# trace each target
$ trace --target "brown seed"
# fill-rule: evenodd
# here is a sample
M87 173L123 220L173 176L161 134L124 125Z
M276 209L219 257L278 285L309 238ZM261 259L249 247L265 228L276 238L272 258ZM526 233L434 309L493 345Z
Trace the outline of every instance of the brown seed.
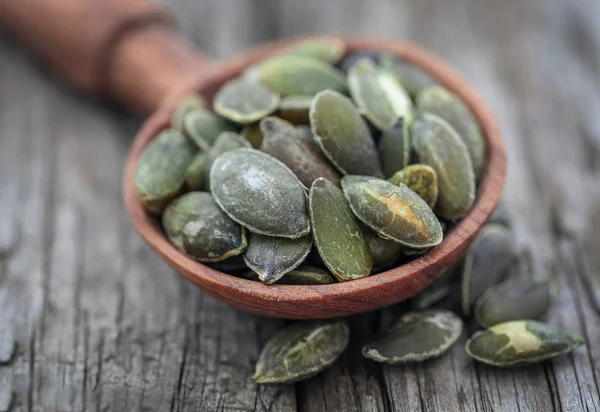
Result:
M264 137L262 150L281 161L292 170L306 188L310 188L314 180L320 177L324 177L339 186L340 176L333 166L329 163L312 138L312 134L304 129L295 128L291 123L276 117L267 117L261 121L260 126Z

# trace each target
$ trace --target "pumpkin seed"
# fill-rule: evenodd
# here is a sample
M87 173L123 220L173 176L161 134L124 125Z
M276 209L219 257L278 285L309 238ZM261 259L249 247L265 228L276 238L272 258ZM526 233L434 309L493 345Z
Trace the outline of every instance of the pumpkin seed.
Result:
M203 152L196 155L191 163L188 167L186 173L185 181L188 189L194 191L202 190L204 187L206 179L206 171L209 160L209 156L207 152Z
M260 149L263 140L263 136L260 130L259 123L253 123L255 124L248 125L243 128L241 132L242 136L248 140L253 148Z
M336 64L343 56L346 50L345 43L340 39L328 37L320 37L322 38L304 40L297 43L289 48L284 50L282 54L289 55L287 54L310 57L332 64Z
M215 112L228 119L241 124L247 124L256 122L275 111L279 105L280 99L278 95L260 83L241 78L227 82L215 95L213 104Z
M0 365L9 363L12 359L16 348L16 344L14 336L11 328L7 325L3 326L0 326Z
M323 90L329 89L344 92L346 91L346 80L344 74L329 64L311 57L294 55L283 55L271 58L267 60L260 65L260 78L263 83L270 88L283 96L303 95L307 96L311 96Z
M438 186L438 179L437 174L433 168L427 165L419 164L415 164L406 167L393 175L389 180L393 184L403 183L407 186L423 199L432 209L435 207L437 200L439 191Z
M181 250L194 259L203 262L217 262L240 254L246 249L247 241L243 228L233 221L218 207L209 193L203 192L190 192L174 200L166 209L163 215L163 226L172 242Z
M303 264L297 268L287 273L280 279L279 284L300 285L322 285L335 283L335 279L326 271L315 267Z
M282 98L280 104L278 112L279 117L294 124L309 124L309 110L314 96L287 96Z
M399 117L409 121L412 113L412 102L408 94L391 73L380 68L369 59L361 59L348 72L348 88L361 113L367 118L381 131L386 131Z
M307 235L311 230L306 205L306 195L302 184L289 168L278 160L264 153L254 149L239 149L221 154L215 161L210 172L210 187L216 201L223 210L234 220L256 233L280 237L297 238Z
M314 141L309 129L308 133L303 129L296 128L290 123L276 117L267 117L261 121L260 126L264 137L262 150L284 163L296 175L303 185L309 188L314 180L320 177L324 177L336 184L339 185L340 175L324 156Z
M506 277L508 268L514 258L514 253L512 245L511 232L501 224L487 224L481 231L465 255L465 263L462 270L461 281L461 303L463 312L466 316L470 315L472 306L481 295L488 289L501 281Z
M208 263L209 266L216 270L227 273L238 272L242 270L247 270L248 268L246 264L242 255L237 255L222 261L213 263ZM258 280L258 275L256 275L256 280Z
M256 369L253 378L257 383L291 383L314 376L332 365L344 351L349 341L349 329L343 320L332 322L300 322L293 324L278 332L270 339L262 350L256 365Z
M144 207L152 213L159 214L170 201L180 193L185 183L185 178L188 166L192 162L194 155L193 148L182 134L173 130L168 130L163 132L144 149L138 161L134 181L137 193Z
M470 154L475 175L478 181L482 176L485 164L486 144L478 124L470 109L466 106L460 98L443 87L439 86L431 86L421 91L417 98L417 106L419 110L434 114L447 121L464 141Z
M506 281L490 288L478 299L474 307L474 315L475 319L481 326L486 327L509 321L524 319L539 319L546 313L551 304L555 291L553 282L546 280L516 279L510 279Z
M439 192L436 208L436 213L447 220L457 220L468 214L472 207L475 200L475 178L469 153L465 144L448 123L436 116L429 114L422 114L415 119L412 129L412 139L418 162L432 167L437 172Z
M236 131L235 125L227 120L207 110L198 110L187 113L183 121L183 132L185 136L197 146L204 151L208 151L215 141L218 136L223 132L228 131L232 132Z
M230 132L222 132L217 138L213 146L208 153L208 161L206 165L205 178L205 187L209 189L210 181L209 183L210 172L215 159L223 153L242 148L252 148L251 144L242 136L236 133Z
M311 186L309 196L309 209L315 243L320 254L326 266L339 281L346 281L369 276L372 265L372 259L361 231L342 191L331 182L323 178L318 178Z
M297 239L290 239L250 233L249 238L249 245L244 256L246 264L259 275L259 279L264 283L270 284L278 281L281 277L301 264L305 259L309 253L312 247L312 236L308 235Z
M328 89L317 94L313 100L309 114L311 126L315 140L332 163L344 174L355 174L381 176L381 168L374 141L363 119L358 112L352 101L339 93Z
M381 269L386 268L394 264L401 255L402 253L402 245L395 241L383 238L366 226L361 227L363 235L367 243L373 263L373 267L376 269Z
M204 109L207 105L205 100L198 94L194 93L188 95L181 99L175 108L171 120L171 127L177 131L182 132L183 130L184 119L188 113L193 111L200 110Z
M344 73L348 73L351 68L361 59L369 59L375 63L376 63L379 57L379 52L363 51L352 53L348 55L342 59L338 66Z
M569 352L584 344L584 340L579 337L565 332L552 325L532 320L517 320L498 324L483 331L476 332L466 343L465 348L468 355L479 361L492 366L505 367L518 366L540 362Z
M362 176L345 176L342 180L342 188L353 212L359 219L382 237L393 240L405 246L420 249L436 246L443 240L443 234L439 222L428 205L418 195L403 184L395 185L384 180Z
M426 71L411 63L402 60L392 53L387 53L381 54L379 61L381 66L392 73L400 84L407 90L410 95L415 96L423 89L437 83Z
M404 168L409 165L411 152L410 129L407 122L404 118L399 118L383 133L378 144L378 149L384 173L386 177L392 176L396 172Z
M420 362L440 355L447 351L458 339L462 333L463 323L459 317L450 311L439 309L408 313L402 316L397 324L391 329L379 334L374 341L364 346L362 352L364 356L377 362L395 364L413 362Z

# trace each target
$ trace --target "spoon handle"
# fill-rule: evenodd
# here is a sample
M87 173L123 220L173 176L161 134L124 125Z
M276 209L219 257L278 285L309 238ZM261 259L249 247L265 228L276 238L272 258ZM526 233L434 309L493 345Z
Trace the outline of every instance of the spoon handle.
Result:
M0 0L0 24L31 48L58 74L79 90L101 96L114 98L135 111L147 113L159 107L168 97L192 88L213 66L211 59L201 54L174 30L171 18L164 9L148 0Z

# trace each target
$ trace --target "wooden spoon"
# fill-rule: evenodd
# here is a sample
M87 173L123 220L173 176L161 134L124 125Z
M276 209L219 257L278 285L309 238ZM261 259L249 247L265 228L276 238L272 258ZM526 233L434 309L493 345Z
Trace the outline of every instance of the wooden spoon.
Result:
M93 2L77 0L39 0L28 2L0 0L0 22L36 51L61 75L81 90L117 99L133 110L145 113L154 111L135 138L126 163L123 184L123 196L134 227L146 241L176 271L211 296L236 308L262 315L286 318L330 318L381 308L409 298L424 288L462 256L499 201L506 175L506 156L501 136L492 115L476 92L462 77L440 60L419 48L399 41L342 37L350 52L388 50L421 67L464 100L478 119L488 144L487 166L479 187L477 200L471 212L446 235L443 243L423 256L402 266L359 280L320 286L267 285L222 273L186 257L167 240L157 220L146 213L138 199L133 183L133 178L137 161L144 147L163 129L168 127L173 107L178 98L191 91L198 91L210 101L222 82L237 76L247 67L289 45L290 41L265 44L224 63L216 63L196 51L172 30L169 17L161 8L144 0L105 0Z

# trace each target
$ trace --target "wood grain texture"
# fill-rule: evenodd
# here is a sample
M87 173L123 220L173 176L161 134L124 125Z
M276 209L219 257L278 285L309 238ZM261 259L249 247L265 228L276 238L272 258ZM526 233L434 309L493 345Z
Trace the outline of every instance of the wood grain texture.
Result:
M600 259L597 250L600 239L600 33L600 5L597 1L517 0L502 2L491 0L302 0L165 0L194 42L215 57L226 58L263 41L280 37L321 32L387 36L418 42L454 64L477 86L498 118L509 152L509 172L502 213L514 228L518 246L523 252L522 266L538 277L555 272L559 277L559 294L548 320L587 338L589 344L572 354L541 365L511 370L498 370L471 362L461 347L467 335L444 357L416 366L383 367L361 359L358 348L381 326L389 324L403 307L351 317L352 346L339 363L320 376L296 385L258 387L249 380L260 346L285 322L244 314L214 301L180 279L132 232L120 196L121 167L139 120L75 96L62 88L10 41L0 40L0 271L0 323L11 327L18 345L12 363L0 367L0 383L13 391L12 411L303 411L592 411L600 409Z

